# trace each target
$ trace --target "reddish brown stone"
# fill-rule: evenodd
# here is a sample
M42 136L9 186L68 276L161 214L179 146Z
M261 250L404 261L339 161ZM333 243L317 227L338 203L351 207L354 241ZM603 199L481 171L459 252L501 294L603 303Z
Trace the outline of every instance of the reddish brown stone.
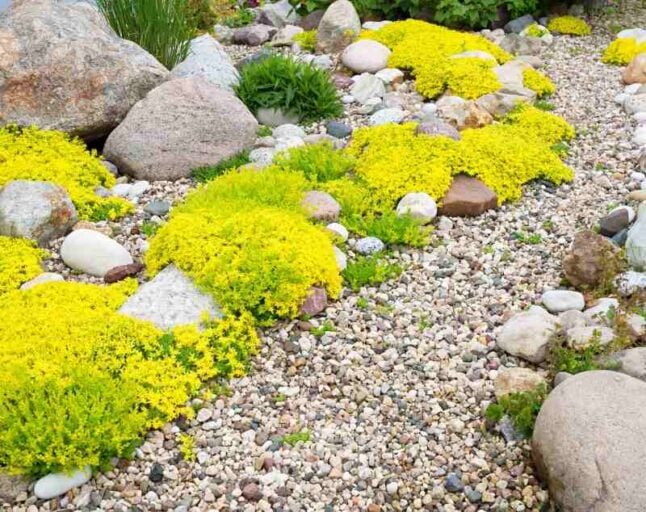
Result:
M351 77L339 73L333 74L332 80L335 86L339 89L346 89L350 87L354 83Z
M459 175L455 177L451 187L443 200L443 204L440 210L440 214L447 216L462 217L468 217L477 216L488 210L497 208L498 202L497 195L483 183L479 179L464 175Z
M105 283L114 283L122 280L128 277L134 276L143 270L144 265L140 263L133 263L131 264L123 265L115 267L111 269L105 274L104 279Z
M577 234L569 253L564 259L563 266L565 276L572 285L578 288L595 287L617 271L616 255L618 250L607 238L591 231L582 231Z
M317 287L312 287L307 298L301 307L301 314L312 316L317 315L324 311L327 306L327 294L325 289Z

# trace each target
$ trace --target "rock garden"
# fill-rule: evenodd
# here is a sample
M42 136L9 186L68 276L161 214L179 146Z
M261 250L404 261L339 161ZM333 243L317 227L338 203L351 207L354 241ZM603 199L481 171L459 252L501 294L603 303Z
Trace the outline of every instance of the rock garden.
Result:
M0 509L25 512L63 510L168 511L593 511L642 512L646 501L643 467L646 393L646 9L640 1L557 3L524 0L459 2L452 0L406 1L12 0L0 13Z

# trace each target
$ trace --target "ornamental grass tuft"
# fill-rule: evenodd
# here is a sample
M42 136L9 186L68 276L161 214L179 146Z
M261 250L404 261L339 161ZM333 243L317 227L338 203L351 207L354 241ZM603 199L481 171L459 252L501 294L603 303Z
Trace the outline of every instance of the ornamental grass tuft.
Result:
M236 93L253 113L257 114L260 109L277 109L298 117L302 123L308 123L340 116L343 110L337 91L327 72L307 63L297 61L292 58L276 54L244 66L241 71L239 84L236 88Z
M195 35L198 24L204 22L200 19L204 14L204 9L198 16L199 2L195 2L196 5L189 5L186 0L97 0L97 5L113 29L120 37L134 42L146 50L167 68L171 69L188 56L191 38Z

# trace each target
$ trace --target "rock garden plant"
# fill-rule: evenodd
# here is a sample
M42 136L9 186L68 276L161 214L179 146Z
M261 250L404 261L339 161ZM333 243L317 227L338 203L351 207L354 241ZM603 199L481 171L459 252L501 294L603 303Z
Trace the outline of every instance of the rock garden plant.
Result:
M299 62L292 58L279 55L273 55L245 65L241 71L239 84L236 88L236 93L252 112L257 115L263 111L278 111L299 121L305 123L336 117L342 113L342 107L336 90L327 72L305 63Z

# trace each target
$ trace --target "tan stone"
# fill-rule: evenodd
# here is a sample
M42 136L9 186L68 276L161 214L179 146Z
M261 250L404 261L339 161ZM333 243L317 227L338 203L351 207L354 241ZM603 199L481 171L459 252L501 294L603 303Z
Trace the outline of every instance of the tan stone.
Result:
M496 399L511 393L525 392L534 390L536 387L545 382L545 378L533 370L526 368L517 367L513 368L504 368L499 372L494 384L494 388Z
M593 287L598 285L612 263L618 250L607 238L591 231L582 231L577 234L570 250L564 259L563 264L564 273L569 282L576 287Z
M622 74L622 78L626 84L642 83L646 83L646 53L641 53L636 56L624 70Z
M469 128L480 128L488 125L493 122L493 116L486 110L473 101L467 101L467 102L451 104L444 107L438 108L438 114L449 123L459 130L463 130Z

